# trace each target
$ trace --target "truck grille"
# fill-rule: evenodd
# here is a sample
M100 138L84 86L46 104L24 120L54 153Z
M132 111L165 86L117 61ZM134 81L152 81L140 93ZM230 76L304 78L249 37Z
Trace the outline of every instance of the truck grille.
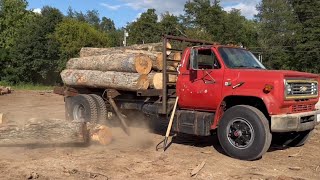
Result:
M310 111L314 110L314 105L310 104L300 104L298 105L293 105L292 108L292 112L295 113Z
M285 81L286 91L286 99L300 99L317 98L318 96L318 83L317 81L305 80L287 80Z

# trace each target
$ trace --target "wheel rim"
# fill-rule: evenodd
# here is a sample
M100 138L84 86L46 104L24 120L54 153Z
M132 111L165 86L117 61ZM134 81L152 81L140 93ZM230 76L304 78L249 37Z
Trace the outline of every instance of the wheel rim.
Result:
M250 146L253 142L254 138L254 130L252 126L246 119L240 118L236 118L229 122L227 132L227 136L230 143L231 144L236 148L239 149L245 149Z
M83 121L84 123L85 119L85 111L86 113L85 107L81 104L79 104L75 106L73 112L74 119L78 121Z

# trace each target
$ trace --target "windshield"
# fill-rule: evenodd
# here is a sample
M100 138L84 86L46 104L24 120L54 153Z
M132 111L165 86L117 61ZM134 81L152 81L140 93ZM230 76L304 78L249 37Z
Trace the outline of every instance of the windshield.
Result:
M241 68L260 69L266 69L258 60L252 53L244 49L236 48L221 47L219 48L219 52L228 68Z

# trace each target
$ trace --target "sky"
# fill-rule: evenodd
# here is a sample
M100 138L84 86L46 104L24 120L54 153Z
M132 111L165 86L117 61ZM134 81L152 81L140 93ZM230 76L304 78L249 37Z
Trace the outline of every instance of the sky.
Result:
M189 0L28 0L29 4L28 8L38 12L40 11L42 7L48 5L60 9L61 12L65 14L67 11L68 7L72 7L73 10L85 12L88 10L98 10L101 17L105 16L114 20L116 27L123 27L127 24L135 20L139 17L141 13L145 12L148 8L154 8L159 15L167 11L175 15L183 14L184 4ZM252 19L257 12L255 6L262 0L220 0L222 6L224 10L229 11L233 8L240 9L243 15L249 19Z

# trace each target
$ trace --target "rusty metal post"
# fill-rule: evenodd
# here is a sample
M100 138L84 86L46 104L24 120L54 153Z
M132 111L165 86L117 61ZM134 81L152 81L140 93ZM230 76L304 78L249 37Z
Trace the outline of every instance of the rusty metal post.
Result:
M162 91L163 89L162 100L162 112L166 114L167 114L167 53L166 55L167 49L167 38L165 35L163 38L163 68L162 72L163 78L163 86Z

